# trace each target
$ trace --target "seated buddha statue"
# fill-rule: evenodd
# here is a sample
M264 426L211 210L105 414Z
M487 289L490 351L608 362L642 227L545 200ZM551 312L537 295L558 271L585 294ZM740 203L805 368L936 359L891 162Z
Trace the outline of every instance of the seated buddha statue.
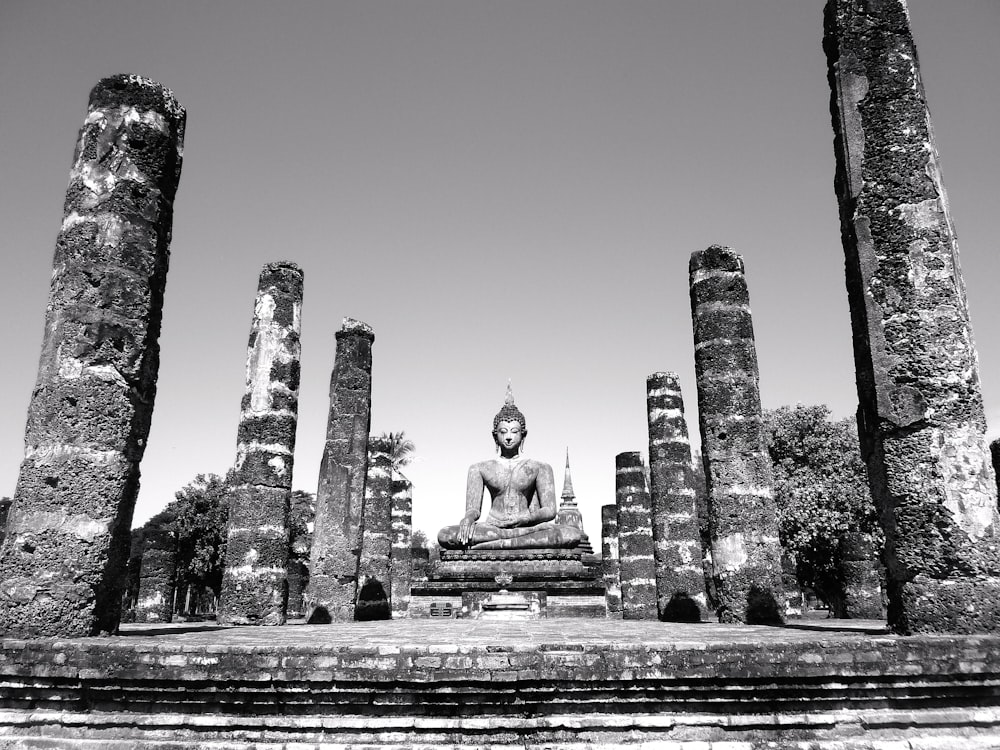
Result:
M515 405L509 384L505 404L493 419L493 437L498 453L497 457L471 465L468 472L465 514L459 524L445 527L438 533L438 542L443 549L469 549L476 550L506 549L573 548L581 539L581 529L554 521L557 509L553 471L550 465L521 455L527 433L525 417ZM489 491L492 503L485 520L480 520L485 489Z

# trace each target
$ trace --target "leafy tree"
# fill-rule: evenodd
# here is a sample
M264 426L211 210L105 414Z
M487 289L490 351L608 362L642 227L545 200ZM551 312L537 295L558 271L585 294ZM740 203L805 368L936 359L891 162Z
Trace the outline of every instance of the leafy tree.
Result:
M215 474L198 474L195 479L176 493L175 499L162 514L173 515L172 525L177 537L177 572L178 586L190 587L211 588L217 597L221 593L222 571L225 554L226 530L229 509L228 480Z
M845 616L844 564L849 535L863 534L873 550L881 547L881 537L874 505L870 495L865 467L861 459L855 424L850 418L832 422L827 405L809 406L800 405L765 411L764 417L769 453L774 467L776 500L781 544L796 562L796 572L800 585L812 588L830 607L834 616Z
M406 438L404 430L397 432L383 432L375 439L387 441L391 447L389 452L392 463L392 467L393 471L405 477L402 471L402 468L412 463L415 451L415 445L412 440Z

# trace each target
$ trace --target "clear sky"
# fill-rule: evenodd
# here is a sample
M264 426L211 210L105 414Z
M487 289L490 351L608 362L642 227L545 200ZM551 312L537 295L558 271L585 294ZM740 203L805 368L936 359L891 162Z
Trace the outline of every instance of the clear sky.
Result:
M138 523L160 510L197 472L224 472L232 464L256 280L264 262L292 259L305 269L302 378L294 486L315 492L325 428L335 332L347 315L375 328L372 431L404 430L416 443L414 519L430 535L462 515L466 467L494 450L488 431L509 379L528 423L527 453L554 465L560 490L564 451L569 447L575 488L590 536L600 540L600 505L614 501L614 454L646 448L645 375L661 369L680 373L693 441L698 443L687 269L689 254L713 243L729 244L745 256L757 339L763 404L828 403L836 416L854 415L856 396L836 199L821 0L409 0L350 2L0 0L0 194L3 387L0 391L0 494L12 495L22 455L25 415L36 373L54 247L73 148L91 87L103 76L123 71L152 77L172 89L189 112L184 166L176 204L164 316L159 387L136 513ZM1000 2L992 0L910 0L911 16L961 248L992 436L1000 431L1000 258L995 220L1000 209Z

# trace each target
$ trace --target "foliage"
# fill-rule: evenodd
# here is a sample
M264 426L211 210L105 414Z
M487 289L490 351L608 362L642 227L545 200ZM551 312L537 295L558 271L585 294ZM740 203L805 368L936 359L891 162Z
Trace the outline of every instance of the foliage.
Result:
M775 474L775 497L778 508L780 541L783 547L795 559L797 576L801 585L812 588L836 612L844 600L843 571L845 536L852 533L864 534L875 549L881 547L881 534L874 505L870 495L865 467L861 458L854 419L831 421L827 405L808 406L800 405L764 411L768 448Z
M412 463L415 451L415 446L414 442L406 437L404 431L394 432L389 431L379 434L376 439L387 441L390 445L390 455L393 471L405 477L402 471L402 468Z
M198 474L195 479L176 493L175 500L159 515L174 516L171 525L177 539L177 586L209 587L217 597L221 593L222 571L225 555L226 531L229 507L228 480L215 474Z

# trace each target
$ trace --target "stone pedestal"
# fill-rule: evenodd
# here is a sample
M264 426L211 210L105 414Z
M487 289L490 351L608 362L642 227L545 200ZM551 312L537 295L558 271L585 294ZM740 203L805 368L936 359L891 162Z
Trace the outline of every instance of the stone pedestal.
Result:
M547 594L543 591L515 591L501 590L493 593L477 592L467 592L463 594L461 616L465 618L487 620L534 620L546 617Z
M890 626L899 633L1000 631L1000 540L996 485L988 446L978 367L958 251L905 3L901 0L859 3L852 0L830 0L826 6L824 46L827 54L837 163L835 187L839 202L859 399L859 428L871 486L885 532Z
M155 394L159 360L158 342L168 262L174 200L181 169L186 112L167 88L139 76L118 75L101 80L91 92L88 113L76 146L55 254L38 375L28 412L24 453L0 555L0 632L10 636L85 636L118 630L129 549L131 520L139 484L139 464L146 446Z
M720 622L773 623L781 622L784 604L776 507L773 496L773 471L764 436L758 381L759 377L748 292L742 257L728 247L716 246L692 254L689 269L700 427L709 503L709 522Z

